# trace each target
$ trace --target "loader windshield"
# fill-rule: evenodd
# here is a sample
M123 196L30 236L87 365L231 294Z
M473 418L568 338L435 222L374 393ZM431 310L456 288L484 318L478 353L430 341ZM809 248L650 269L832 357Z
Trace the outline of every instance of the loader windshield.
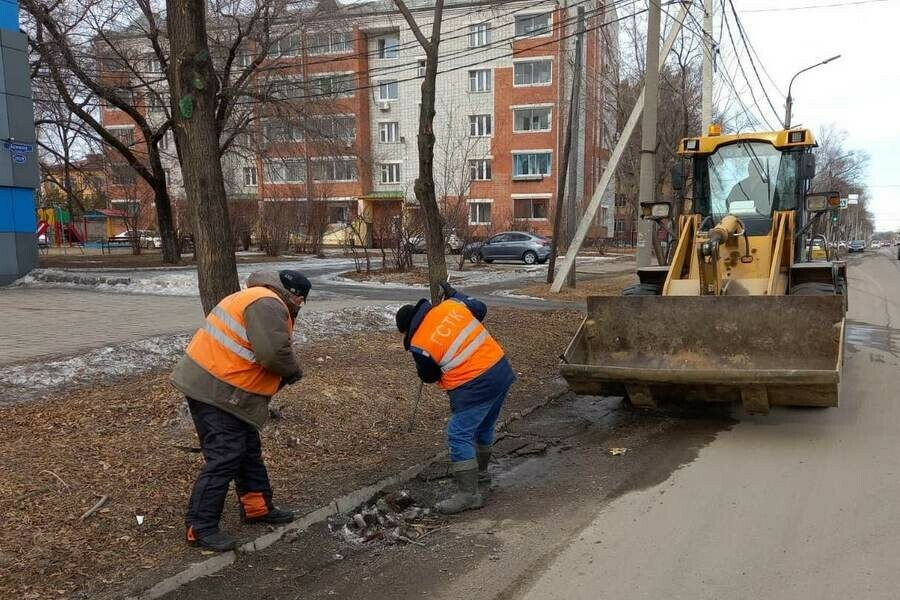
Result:
M795 209L797 205L797 167L798 153L782 152L767 142L740 142L720 147L698 166L705 172L700 174L705 181L706 195L703 212L718 222L725 216L729 214L739 217L747 226L751 234L760 234L768 231L773 210Z

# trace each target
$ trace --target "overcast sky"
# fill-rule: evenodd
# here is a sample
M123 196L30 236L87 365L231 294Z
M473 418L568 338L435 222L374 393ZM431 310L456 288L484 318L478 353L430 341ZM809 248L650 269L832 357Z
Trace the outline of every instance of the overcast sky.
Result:
M766 68L784 93L793 74L805 67L836 54L843 54L841 59L799 76L793 86L793 122L817 129L824 124L833 122L849 133L848 146L867 151L871 156L868 180L872 199L870 206L876 217L876 225L879 230L900 230L900 0L892 0L829 8L823 6L861 0L734 0L742 21ZM754 12L763 9L781 9L815 5L815 9ZM783 98L773 93L772 98L778 110L783 111Z

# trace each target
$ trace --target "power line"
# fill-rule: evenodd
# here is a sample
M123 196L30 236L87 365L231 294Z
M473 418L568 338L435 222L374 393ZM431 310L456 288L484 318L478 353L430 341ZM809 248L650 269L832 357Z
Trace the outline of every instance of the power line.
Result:
M759 74L753 55L750 44L742 23L735 8L733 0L727 0L730 6L741 38L744 45L747 50L747 54L754 72L763 94L771 109L776 116L776 120L781 124L781 119L778 112L775 108L763 82ZM724 4L725 0L722 0L724 10Z
M751 9L741 10L742 13L755 13L784 12L836 8L888 2L891 0L855 0L857 1L831 3L831 4L810 5L793 7L784 7L757 9Z
M502 59L523 55L528 56L533 50L559 43L564 40L575 37L578 33L574 32L569 34L521 49L503 53L485 60L464 64L438 71L438 74L444 74L487 64ZM585 32L598 30L645 12L646 8L632 13L600 24L585 28ZM290 101L306 100L316 98L327 99L325 98L335 99L335 93L314 93L290 98ZM341 93L371 90L378 88L380 84L376 83L348 88ZM121 110L116 107L102 102L92 104L86 102L85 106L108 108L112 110ZM254 99L250 101L234 101L234 105L251 105L260 104L259 100ZM401 83L419 80L419 76L389 81ZM477 54L484 51L479 48L467 50L469 54ZM148 105L135 104L128 104L134 108L152 108ZM440 56L438 63L445 62L445 58ZM633 5L637 0L631 2ZM361 70L360 74L366 72Z

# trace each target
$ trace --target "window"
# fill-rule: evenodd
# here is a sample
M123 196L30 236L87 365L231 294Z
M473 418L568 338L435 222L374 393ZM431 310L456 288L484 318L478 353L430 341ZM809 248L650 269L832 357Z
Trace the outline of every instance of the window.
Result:
M113 90L113 94L117 99L126 104L133 104L133 91L128 88L120 87Z
M112 199L110 203L112 207L125 212L129 217L134 217L140 214L140 202L134 200L122 199Z
M330 140L337 139L347 141L355 139L356 129L355 131L356 121L355 116L348 115L344 116L322 116L312 117L306 120L307 135L317 139Z
M351 210L349 206L346 205L328 206L328 216L329 224L345 224L350 222Z
M417 61L417 77L424 77L426 70L426 60L421 59Z
M136 183L137 174L131 166L126 164L121 164L111 166L111 177L113 185L132 185Z
M291 33L272 42L269 48L269 55L274 58L286 56L294 56L300 54L301 44L301 37L299 33Z
M516 62L514 65L514 85L538 85L551 83L551 78L552 64L550 59Z
M492 115L469 115L470 135L472 137L489 137L492 133Z
M134 130L130 127L121 128L109 129L110 133L124 145L130 147L134 145Z
M301 159L267 160L264 165L264 170L266 181L273 183L300 183L305 181L305 162Z
M625 221L621 219L616 219L614 222L614 231L617 232L623 232L626 230L625 225Z
M474 160L469 160L470 178L471 181L484 181L491 180L491 159L476 159Z
M399 142L399 122L383 122L379 124L379 129L380 141L384 143L395 143Z
M307 38L307 54L314 55L352 52L352 32L320 32L311 34Z
M234 64L237 68L244 69L250 66L253 61L253 55L247 50L243 49L237 51L234 60Z
M148 111L152 114L164 113L169 102L169 98L167 94L159 93L151 91L147 97L148 103Z
M146 59L146 64L145 69L148 74L153 75L159 75L163 74L162 66L158 58L154 56L148 56Z
M304 133L303 128L298 121L274 118L263 121L263 141L265 145L281 142L296 142L304 140Z
M514 198L514 219L547 219L549 198Z
M469 48L487 46L491 41L491 32L490 21L469 26Z
M393 59L398 57L399 35L395 34L390 34L377 39L378 58L383 59Z
M159 140L158 146L160 150L168 151L170 147L170 137L167 131Z
M489 69L469 70L469 92L490 92L492 89L492 71Z
M312 79L311 94L318 96L352 96L354 93L354 78L353 74L341 74L316 77Z
M517 37L524 36L538 36L550 34L550 13L545 13L536 15L517 15L515 21L515 34Z
M394 101L399 99L399 85L397 80L390 80L386 81L379 81L377 89L378 94L377 96L379 101Z
M551 152L540 152L538 153L517 153L513 154L513 178L536 178L549 175L551 171Z
M541 108L514 109L514 132L540 131L549 131L551 127L550 121L551 111L551 107L545 107Z
M626 197L621 195L617 195L614 202L615 207L626 207L628 203Z
M338 158L336 159L317 159L312 167L312 176L313 180L318 181L341 182L339 181L356 181L357 175L355 158Z
M486 225L491 223L491 203L487 201L479 201L473 200L469 202L469 220L471 225Z
M243 169L243 178L244 186L251 187L255 187L258 185L257 178L257 166L244 166Z
M381 183L388 184L400 183L401 175L401 163L385 163L381 165Z
M264 92L271 98L277 100L288 100L296 98L300 98L303 94L302 86L303 80L299 75L293 75L289 76L284 76L272 77L265 83Z

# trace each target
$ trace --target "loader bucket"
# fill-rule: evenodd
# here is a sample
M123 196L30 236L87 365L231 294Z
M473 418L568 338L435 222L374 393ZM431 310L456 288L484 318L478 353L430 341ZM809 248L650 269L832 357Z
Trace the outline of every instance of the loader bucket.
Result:
M842 296L672 296L588 297L587 316L564 354L561 372L573 391L583 394L624 396L640 407L655 407L660 400L742 402L750 413L767 413L770 405L837 406L840 369L843 360L844 314Z

